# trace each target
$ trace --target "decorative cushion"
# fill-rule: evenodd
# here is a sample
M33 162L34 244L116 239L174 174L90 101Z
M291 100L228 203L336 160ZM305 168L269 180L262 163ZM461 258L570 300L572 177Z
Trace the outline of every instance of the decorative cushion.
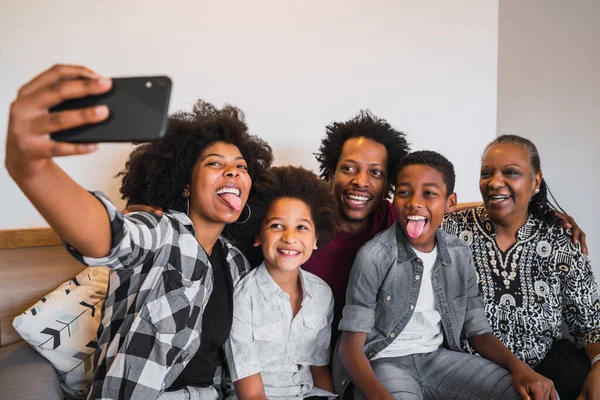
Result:
M44 297L25 312L14 319L13 326L23 339L32 346L53 365L66 398L71 399L86 398L93 373L93 364L94 352L97 347L97 331L101 321L101 310L106 296L109 270L105 267L88 267L70 280L62 284L55 290Z

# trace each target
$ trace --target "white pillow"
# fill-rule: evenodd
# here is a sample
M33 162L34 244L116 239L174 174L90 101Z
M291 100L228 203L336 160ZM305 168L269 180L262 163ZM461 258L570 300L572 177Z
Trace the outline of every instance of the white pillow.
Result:
M97 331L101 321L101 312L107 290L109 268L103 267L88 267L70 280L62 284L55 290L44 297L25 312L14 319L13 326L23 339L32 346L54 366L66 398L71 399L86 398L93 373L93 364L94 352L97 347Z

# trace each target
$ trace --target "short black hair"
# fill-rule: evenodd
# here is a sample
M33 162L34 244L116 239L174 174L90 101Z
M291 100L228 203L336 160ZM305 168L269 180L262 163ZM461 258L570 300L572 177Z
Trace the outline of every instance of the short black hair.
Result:
M246 256L253 267L258 265L263 260L261 249L253 246L256 237L260 232L261 226L272 204L280 198L290 198L297 199L303 202L309 207L315 227L318 247L327 242L331 241L337 231L337 204L328 184L322 181L316 174L302 167L288 166L280 166L264 170L253 183L248 202L251 211L248 220L242 224L230 224L226 226L223 234L235 244ZM248 215L245 211L239 219L243 219Z
M335 171L345 142L349 139L363 137L383 145L387 151L387 183L386 192L389 197L392 193L395 180L392 174L396 165L409 151L409 145L403 132L394 129L385 119L377 117L367 110L361 110L356 117L344 122L334 122L326 127L326 134L321 143L319 150L315 155L320 165L320 177L328 182Z
M396 179L403 168L412 165L423 165L428 166L440 172L446 187L446 196L448 196L454 192L455 184L455 173L453 165L449 160L439 153L432 151L424 150L422 151L416 151L405 156L397 165L395 171L396 171L395 175Z
M254 180L261 171L271 166L273 159L272 148L263 140L248 133L248 128L244 120L244 114L239 108L226 104L221 110L206 101L198 100L191 112L178 111L169 117L166 135L162 139L140 145L132 151L124 168L117 176L122 176L122 184L120 191L123 199L127 200L127 205L138 204L147 204L156 206L165 210L174 209L182 212L186 211L185 200L182 196L184 189L190 182L193 168L202 152L214 142L221 141L234 145L239 149L247 164L250 177Z

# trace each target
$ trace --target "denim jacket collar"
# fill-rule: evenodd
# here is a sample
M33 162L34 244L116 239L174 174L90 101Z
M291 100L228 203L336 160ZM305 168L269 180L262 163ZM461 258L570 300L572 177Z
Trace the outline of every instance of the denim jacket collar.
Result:
M396 222L396 232L398 256L398 263L402 263L414 260L417 256L412 247L404 231L398 222ZM446 242L441 238L442 232L439 228L436 231L436 243L438 254L438 259L441 259L441 264L447 267L451 267L452 263Z

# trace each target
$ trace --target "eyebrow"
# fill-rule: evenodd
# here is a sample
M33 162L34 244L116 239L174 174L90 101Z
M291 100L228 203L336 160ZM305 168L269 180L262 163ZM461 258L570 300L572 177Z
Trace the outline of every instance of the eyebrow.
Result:
M225 159L226 157L220 154L216 153L211 153L202 158L202 160L204 160L212 156L212 157L216 157L221 159ZM239 156L234 159L236 160L245 160L243 156Z
M440 187L441 186L436 183L425 183L421 186L431 187L440 188ZM411 185L407 182L401 182L396 184L397 187L404 186L409 186Z
M508 165L503 165L502 168L510 167L514 167L523 168L523 166L518 164L506 164ZM490 168L490 166L486 164L485 164L481 166L481 169L486 168Z
M358 161L353 159L344 159L341 161L355 163L355 164L359 164L362 163ZM369 164L369 165L374 166L378 166L383 165L383 163L374 162Z
M271 222L275 220L281 220L284 218L280 217L272 217L270 218L269 218L265 221L266 223ZM310 225L313 226L313 224L310 220L306 219L300 219L301 222L305 222Z

